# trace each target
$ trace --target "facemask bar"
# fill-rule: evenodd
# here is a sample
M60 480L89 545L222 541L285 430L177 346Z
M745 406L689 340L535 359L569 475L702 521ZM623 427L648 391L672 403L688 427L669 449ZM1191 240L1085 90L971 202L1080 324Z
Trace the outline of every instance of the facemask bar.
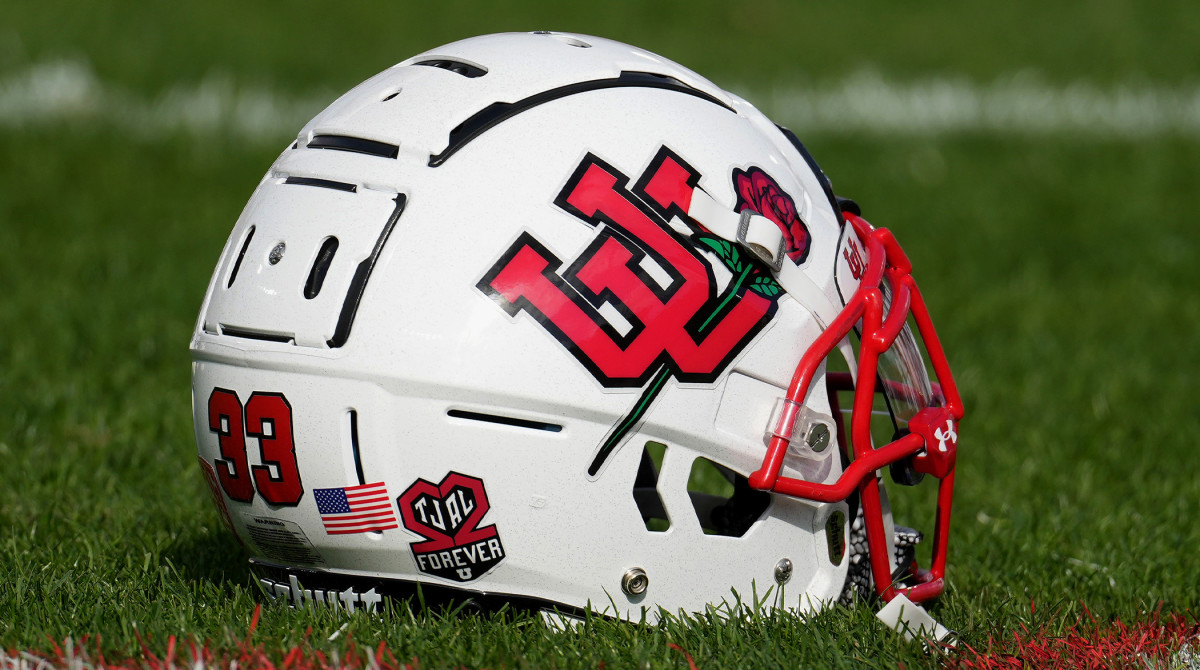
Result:
M790 385L778 429L772 431L762 466L748 478L752 487L819 502L842 502L857 490L864 513L872 574L879 595L887 602L900 592L914 602L926 601L943 593L957 442L957 422L963 417L963 408L950 368L922 297L911 275L911 263L889 230L874 228L860 217L847 211L844 216L868 251L868 264L857 290L840 313L802 356ZM861 337L850 426L853 460L833 484L814 483L780 474L795 425L820 365L846 336L861 322ZM892 583L877 471L909 457L914 470L940 480L930 571L913 569L917 584L906 588ZM887 444L875 447L870 436L873 400L880 378L879 361L901 335L911 314L937 380L928 393L928 406L918 409L908 422L908 432Z

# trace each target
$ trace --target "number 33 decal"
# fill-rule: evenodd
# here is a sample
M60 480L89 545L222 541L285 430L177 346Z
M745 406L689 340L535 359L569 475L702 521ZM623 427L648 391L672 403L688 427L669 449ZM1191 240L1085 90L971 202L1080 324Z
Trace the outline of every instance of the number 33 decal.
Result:
M252 501L256 489L265 501L274 505L296 506L301 499L303 491L295 453L291 406L281 393L253 392L244 407L234 391L215 387L208 401L209 429L218 435L221 458L213 459L221 487L231 499L247 503ZM246 437L258 440L261 465L249 466Z

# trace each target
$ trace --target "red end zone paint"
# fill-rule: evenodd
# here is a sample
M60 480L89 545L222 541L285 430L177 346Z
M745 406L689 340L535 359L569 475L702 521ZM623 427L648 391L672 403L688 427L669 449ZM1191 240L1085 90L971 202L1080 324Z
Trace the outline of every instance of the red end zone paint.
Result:
M1129 625L1119 620L1109 624L1081 621L1063 633L1024 630L1007 638L990 637L980 649L962 641L945 661L945 667L959 669L1085 668L1090 669L1129 668L1200 668L1200 623L1190 614L1155 615L1148 621ZM51 641L47 652L0 650L0 668L101 668L135 670L217 669L235 667L246 670L418 670L422 665L416 657L400 663L382 640L377 646L360 647L349 634L341 648L328 654L310 647L311 627L306 631L304 643L287 649L269 649L251 642L262 610L256 605L246 638L230 649L214 650L209 642L178 642L175 636L167 638L165 651L156 654L138 634L142 656L118 660L104 657L99 636L84 636L78 640ZM673 642L667 647L682 654L690 670L698 668L689 652Z
M147 641L137 634L142 656L120 660L107 659L102 653L100 636L85 636L76 641L68 638L60 644L50 639L50 650L46 652L0 651L0 668L74 669L87 668L118 670L170 670L193 669L216 670L234 667L244 670L421 670L420 661L414 657L406 663L398 661L383 640L375 647L360 647L349 634L342 647L329 655L308 645L313 632L310 626L305 632L305 642L289 649L269 649L251 642L258 623L262 606L257 604L245 639L234 647L226 650L214 650L207 641L201 644L192 639L180 644L175 636L168 637L165 652L160 655L151 650Z
M1052 634L1044 630L1016 633L1010 638L989 638L985 646L978 649L968 644L960 644L958 654L948 662L947 667L966 669L1084 668L1089 669L1128 668L1200 668L1200 622L1190 615L1172 614L1163 617L1157 613L1148 621L1129 625L1119 620L1106 625L1093 620L1085 625L1082 621L1061 634Z

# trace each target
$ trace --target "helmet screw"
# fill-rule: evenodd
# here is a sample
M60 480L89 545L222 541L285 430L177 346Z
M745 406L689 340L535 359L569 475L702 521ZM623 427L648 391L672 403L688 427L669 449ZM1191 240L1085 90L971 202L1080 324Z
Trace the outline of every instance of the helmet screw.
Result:
M287 245L283 242L279 242L269 253L268 260L271 265L277 265L282 259Z
M644 593L648 587L649 581L646 572L640 568L631 568L625 572L621 583L622 589L627 595L634 596L640 595Z
M807 444L813 451L818 453L824 451L829 444L830 440L830 433L828 427L823 423L814 423L809 429L805 439Z
M783 584L790 580L793 570L793 564L791 560L783 557L776 565L774 571L774 576L777 583Z

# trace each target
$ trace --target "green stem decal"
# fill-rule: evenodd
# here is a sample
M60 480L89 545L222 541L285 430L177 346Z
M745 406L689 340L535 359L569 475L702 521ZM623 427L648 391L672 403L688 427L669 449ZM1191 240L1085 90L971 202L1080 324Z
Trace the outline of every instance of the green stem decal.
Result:
M747 264L740 273L722 301L703 323L700 327L700 331L703 332L716 316L720 314L728 303L739 293L742 285L753 269L752 265Z
M658 394L664 387L671 374L668 368L664 366L657 373L630 412L616 425L614 429L605 440L588 469L588 474L593 477L599 470L609 455L622 441L625 436L643 417Z

